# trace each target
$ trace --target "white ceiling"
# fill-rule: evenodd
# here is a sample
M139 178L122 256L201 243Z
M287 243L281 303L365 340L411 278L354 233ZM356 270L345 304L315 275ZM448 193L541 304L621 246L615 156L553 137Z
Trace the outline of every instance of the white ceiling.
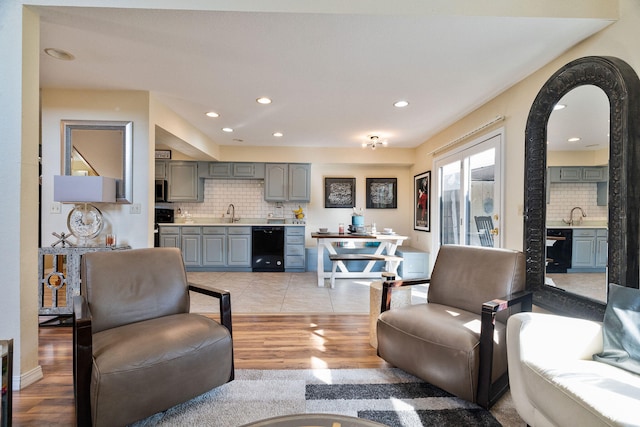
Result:
M41 48L60 48L76 56L74 61L59 61L42 53L40 65L41 87L55 88L147 90L219 145L268 146L358 147L369 135L376 134L389 141L389 147L415 147L557 57L572 46L610 24L612 20L563 17L480 16L423 14L302 13L119 9L44 7L36 9L41 13ZM255 100L262 95L274 99L270 106L259 105ZM401 98L411 103L401 110L392 104ZM203 114L212 109L221 117L212 120ZM235 129L231 135L220 130L227 126ZM285 133L280 139L271 135L277 131Z

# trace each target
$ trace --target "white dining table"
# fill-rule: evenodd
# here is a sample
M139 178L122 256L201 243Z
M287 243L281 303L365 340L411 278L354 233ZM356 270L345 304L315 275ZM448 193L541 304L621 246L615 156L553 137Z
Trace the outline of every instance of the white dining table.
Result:
M329 254L337 254L335 244L339 242L351 243L362 242L360 243L375 242L379 243L373 255L387 255L391 256L395 255L396 249L409 237L396 234L363 234L347 233L341 234L333 232L324 233L316 232L312 232L311 237L317 240L317 278L319 287L324 287L325 278L331 278L332 272L324 272L324 253L325 249ZM371 259L362 271L349 271L346 264L341 261L337 261L337 265L338 271L334 275L335 278L360 278L381 277L381 273L372 271L376 261ZM392 272L395 274L399 263L393 263Z

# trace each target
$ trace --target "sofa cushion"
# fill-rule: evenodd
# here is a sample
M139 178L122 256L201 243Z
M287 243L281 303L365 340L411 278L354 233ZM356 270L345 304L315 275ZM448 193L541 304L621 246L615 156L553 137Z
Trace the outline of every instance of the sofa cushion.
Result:
M529 390L527 394L534 407L545 408L540 411L557 425L593 426L602 425L639 425L637 405L640 400L640 376L612 366L590 360L558 360L555 364L544 358L542 365L530 360L522 362L523 381Z
M612 365L640 375L640 290L621 286L610 283L607 306L605 312L603 324L603 351L593 356L594 360Z
M109 425L125 425L190 399L228 381L232 362L231 337L228 330L213 320L197 314L184 313L143 321L96 333L93 338L93 363L91 387L91 402L94 426ZM152 388L155 393L147 393ZM96 414L102 414L98 420Z

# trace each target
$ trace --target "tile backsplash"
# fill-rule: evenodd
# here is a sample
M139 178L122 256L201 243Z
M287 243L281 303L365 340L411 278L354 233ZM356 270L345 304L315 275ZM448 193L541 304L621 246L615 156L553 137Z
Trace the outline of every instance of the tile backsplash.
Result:
M568 220L570 212L573 207L581 207L588 216L583 219L588 221L601 220L606 221L608 218L608 206L597 206L597 188L595 183L552 183L550 189L550 200L547 206L547 221L559 221L563 219ZM577 220L578 213L574 216Z
M226 214L229 204L233 204L235 208L235 216L241 218L267 218L270 213L275 217L279 215L291 220L294 216L292 211L301 206L306 213L308 206L304 203L296 203L284 202L279 204L274 202L268 202L264 200L264 180L228 180L204 179L204 201L200 203L156 203L158 207L172 208L177 214L177 208L181 209L182 213L188 212L194 217L219 218L223 216L230 217Z

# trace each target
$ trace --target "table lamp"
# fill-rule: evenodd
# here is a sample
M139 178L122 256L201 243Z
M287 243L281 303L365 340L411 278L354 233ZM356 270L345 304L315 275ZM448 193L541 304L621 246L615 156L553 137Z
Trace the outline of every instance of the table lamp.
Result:
M73 203L77 205L71 210L67 219L67 225L71 233L78 238L80 246L86 246L87 241L99 235L103 227L103 216L99 209L91 203L115 203L116 179L102 176L80 176L64 175L62 176L54 176L54 201L65 203Z

